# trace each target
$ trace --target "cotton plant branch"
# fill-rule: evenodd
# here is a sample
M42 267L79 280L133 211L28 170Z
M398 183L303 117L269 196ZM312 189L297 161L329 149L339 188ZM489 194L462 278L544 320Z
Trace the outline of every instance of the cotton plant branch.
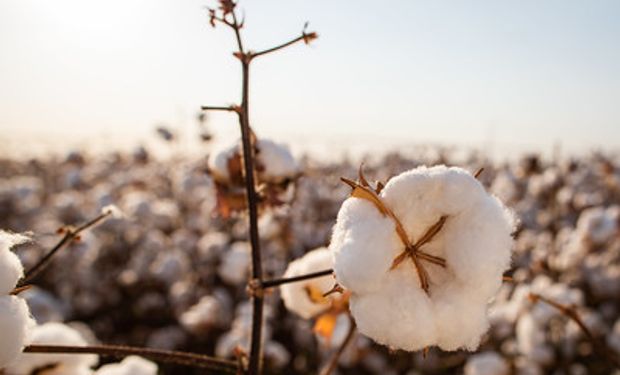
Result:
M330 375L337 367L339 360L343 353L346 348L352 340L354 336L356 328L355 322L352 317L348 315L350 325L346 337L334 353L333 353L328 362L323 368L320 373L320 375Z
M262 56L277 51L301 41L308 43L317 37L316 33L307 33L304 28L301 36L283 44L255 53L245 49L241 32L245 21L239 21L236 12L237 3L232 0L220 0L218 9L209 9L210 24L214 27L219 23L224 25L233 30L237 45L237 51L232 54L240 61L242 74L241 104L237 106L202 106L203 110L227 111L237 113L240 124L247 203L249 218L249 232L252 260L252 279L249 284L249 290L256 289L252 286L262 285L263 279L260 244L258 228L258 204L259 198L256 191L255 180L255 164L254 151L249 116L249 92L250 64L254 57ZM247 371L251 375L260 374L262 365L261 356L262 329L263 313L263 293L251 293L253 304L252 327L249 362Z
M103 356L107 356L121 358L132 355L140 356L161 363L181 365L194 367L212 371L215 374L235 374L237 371L237 365L236 361L221 359L200 354L138 347L111 345L77 346L55 345L30 345L24 348L25 353L73 354L97 354Z
M68 226L61 228L60 232L65 234L60 240L60 241L47 252L35 265L25 272L25 275L13 292L16 294L22 291L22 289L47 267L54 256L62 249L75 240L79 238L80 233L100 223L113 214L113 209L104 210L104 211L94 218L76 227Z
M589 341L593 344L594 348L599 355L607 360L617 368L620 369L620 359L600 340L596 337L583 321L577 312L574 306L565 305L536 293L530 293L529 298L533 303L542 302L554 308L567 317L574 321L586 336Z

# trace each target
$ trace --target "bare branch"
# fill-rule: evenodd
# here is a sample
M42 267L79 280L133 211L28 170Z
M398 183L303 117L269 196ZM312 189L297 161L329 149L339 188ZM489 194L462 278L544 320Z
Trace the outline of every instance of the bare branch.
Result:
M585 324L573 306L569 306L565 305L536 293L530 293L529 297L532 302L536 302L541 301L551 306L575 322L584 333L588 339L592 342L594 349L598 352L601 357L605 358L616 367L620 369L620 360L602 341L597 338Z
M72 241L77 238L80 233L89 228L94 226L102 221L113 213L110 211L106 211L87 222L75 228L70 227L64 228L65 232L64 236L61 239L53 248L48 251L46 255L41 258L37 264L36 264L26 272L24 278L18 283L18 288L24 286L38 275L49 263L56 253Z
M252 52L250 56L253 58L265 55L285 48L301 41L308 43L309 41L318 37L315 33L308 33L310 34L303 33L302 35L289 41L282 44L262 51L256 52Z
M262 288L265 289L274 287L279 286L285 284L297 282L306 280L325 276L334 274L332 269L327 269L329 270L324 270L302 275L292 277L275 279L269 280L262 282Z
M30 345L24 348L24 353L48 353L65 354L69 353L76 354L95 354L114 357L121 358L131 355L137 355L157 362L189 366L207 369L211 370L218 374L223 373L228 373L232 374L236 373L237 365L235 361L227 360L194 353L182 352L148 348L111 345L79 346L47 345Z
M335 352L334 352L326 366L321 370L320 375L329 375L336 369L339 360L342 354L354 336L356 326L354 321L349 314L350 327L346 337L342 343Z

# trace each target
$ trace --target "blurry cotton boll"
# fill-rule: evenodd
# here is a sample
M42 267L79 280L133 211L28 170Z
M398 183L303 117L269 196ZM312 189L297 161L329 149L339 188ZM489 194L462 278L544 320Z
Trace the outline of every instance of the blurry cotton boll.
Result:
M229 317L232 312L226 301L216 296L203 296L199 302L191 307L181 315L180 320L181 325L188 331L196 335L204 334L213 328L220 327L224 327L229 321Z
M137 356L128 356L119 363L108 364L101 367L93 374L95 375L156 375L158 371L157 365L153 362Z
M30 241L29 237L23 235L10 233L0 230L0 296L9 294L15 287L17 283L24 273L23 265L17 255L12 251L12 247Z
M259 139L256 143L256 159L259 178L260 182L276 183L280 183L287 179L292 179L298 174L300 169L297 162L286 146L267 139ZM216 180L227 183L238 178L238 176L234 176L230 173L240 173L241 171L235 164L235 158L240 158L241 152L241 144L239 139L233 145L223 145L217 148L215 152L211 154L208 160L208 165L211 172Z
M176 249L165 251L157 255L157 257L150 266L150 272L154 278L170 285L184 276L190 268L191 263L187 256L183 251Z
M514 216L498 199L488 194L480 183L468 172L461 168L431 167L419 167L392 178L378 195L367 188L368 193L360 192L361 187L356 187L358 193L375 198L361 199L354 196L344 202L339 212L330 247L334 254L336 279L346 289L351 291L350 307L360 332L389 347L413 351L435 345L445 350L477 349L482 335L488 330L487 304L501 286L503 272L509 267L513 242L511 235L514 229ZM397 218L409 241L416 241L435 227L431 240L423 245L421 250L435 258L445 259L445 268L422 259L415 262L421 262L429 282L428 293L422 288L421 277L411 263L412 255L395 262L405 249L402 237L395 228ZM396 219L387 214L389 209Z
M464 375L506 375L510 374L510 369L508 363L502 357L502 356L495 352L484 352L469 356L464 368Z
M618 224L620 217L620 207L615 206L606 209L602 207L596 207L585 210L582 212L577 223L577 231L584 237L596 245L604 244L606 242L613 236L617 234L618 230Z
M612 348L619 356L620 354L620 317L615 323L612 330L608 333L607 338L607 343L611 349Z
M331 275L310 279L309 280L284 284L280 286L281 296L286 307L304 319L309 319L328 308L333 295L326 298L322 296L331 289L335 283L334 277ZM308 274L319 271L330 270L333 266L333 256L330 250L326 248L319 248L310 251L302 257L291 262L283 276L284 278L288 278Z
M236 242L231 245L229 249L223 253L221 263L218 268L218 276L227 283L233 285L240 285L245 283L248 281L250 262L251 264L251 249L249 243L245 242Z
M0 369L19 362L19 356L25 345L30 344L30 332L35 323L31 316L27 305L25 301L19 297L13 296L0 295Z
M42 181L35 177L23 176L0 180L0 201L14 209L16 214L24 215L32 213L40 208L42 201L42 194L44 190L44 186Z
M93 354L58 354L36 353L22 353L14 364L6 369L8 375L16 375L29 374L35 370L53 365L58 374L69 373L77 369L89 369L98 363L98 356ZM31 343L42 345L55 345L86 346L87 342L78 331L64 324L52 322L34 327L31 334Z

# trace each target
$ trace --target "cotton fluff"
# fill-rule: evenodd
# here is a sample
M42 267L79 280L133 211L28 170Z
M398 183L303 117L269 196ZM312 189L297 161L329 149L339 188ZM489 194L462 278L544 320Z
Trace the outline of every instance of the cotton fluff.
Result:
M484 352L473 355L468 358L464 368L464 375L508 375L510 371L508 364L498 353L490 351L492 352Z
M287 308L305 319L309 319L329 307L329 302L331 298L325 298L318 300L312 297L313 290L321 295L329 291L333 286L335 282L333 276L328 275L319 278L315 278L304 281L284 284L280 288L282 300ZM307 253L302 257L291 262L288 267L283 277L288 278L329 269L333 268L333 258L329 249L323 247L311 251Z
M503 272L509 267L513 241L511 236L514 226L514 217L498 199L486 193L482 185L467 171L454 167L437 166L415 168L391 179L379 195L381 199L400 221L410 241L414 242L443 216L447 216L444 226L433 239L422 247L423 252L446 259L446 269L420 260L429 275L430 284L429 295L422 289L416 270L409 258L390 271L393 260L405 249L396 231L394 220L384 215L369 201L353 197L346 200L339 211L330 247L334 254L336 279L342 286L351 291L350 308L360 332L380 343L395 348L413 351L435 345L445 350L477 349L482 335L489 328L486 313L488 303L501 285Z
M16 254L10 250L13 246L29 241L28 237L18 234L12 234L4 231L0 231L0 295L7 295L14 289L17 283L24 273L23 266Z
M239 285L247 281L251 259L251 249L249 243L245 242L234 242L228 251L224 253L221 263L218 268L218 275L227 283L233 285Z
M156 375L158 370L158 366L154 363L141 357L135 356L129 356L119 363L107 364L98 369L94 374L97 375Z
M88 369L98 363L98 356L93 354L57 354L35 353L22 353L14 363L14 364L6 369L8 375L29 374L36 369L51 365L55 365L60 373L66 373L69 369L74 370L79 369ZM87 345L87 342L78 330L62 323L50 322L34 327L31 332L31 341L33 344L46 345L62 345L83 346ZM64 372L60 370L65 368L68 369Z
M35 323L31 316L26 302L22 299L16 296L6 296L0 296L0 369L13 364L23 349L23 347L29 343L29 331Z
M259 175L262 181L269 182L278 183L285 179L294 177L299 171L299 167L295 159L286 146L267 139L258 139L256 146L256 160L258 165ZM214 178L221 182L229 182L233 176L230 176L229 163L232 159L241 155L241 143L238 139L234 144L221 147L209 156L208 162L208 166Z

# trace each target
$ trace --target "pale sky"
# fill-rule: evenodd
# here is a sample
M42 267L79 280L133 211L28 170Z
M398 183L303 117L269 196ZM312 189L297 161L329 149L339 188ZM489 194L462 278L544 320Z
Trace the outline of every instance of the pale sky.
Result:
M321 35L310 47L301 44L254 63L252 74L252 123L258 134L284 139L337 141L342 146L373 139L460 144L549 148L558 141L567 149L602 147L620 149L620 2L616 0L515 0L423 1L245 0L240 5L246 15L245 43L257 51L298 36L305 21ZM238 63L231 55L235 42L229 30L209 27L204 5L214 4L201 0L0 0L0 140L39 139L61 143L97 139L135 141L152 137L154 125L163 123L188 132L194 129L194 116L202 104L223 105L238 101L240 80ZM210 127L217 133L236 131L235 118L225 114L211 117Z

